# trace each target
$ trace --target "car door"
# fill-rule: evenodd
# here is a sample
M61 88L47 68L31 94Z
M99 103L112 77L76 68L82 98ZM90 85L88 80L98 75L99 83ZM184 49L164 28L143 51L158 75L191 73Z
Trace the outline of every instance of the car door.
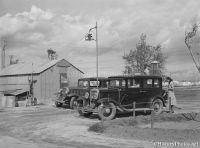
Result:
M137 103L140 99L140 91L141 83L139 79L129 78L126 80L126 84L127 84L123 94L121 98L121 103L124 107L128 109L129 108L133 108L133 102L136 102L136 107L138 107L138 104Z
M155 78L146 78L144 79L143 80L143 85L141 89L141 101L146 102L146 105L143 107L145 107L149 106L152 102L151 103L151 99L155 98L156 96L160 94L162 88L161 84L162 85L161 79Z
M140 107L147 107L151 104L150 103L149 99L151 98L153 91L153 78L144 78L142 81L142 87L140 91L141 99L141 100L139 101L144 102L143 106Z

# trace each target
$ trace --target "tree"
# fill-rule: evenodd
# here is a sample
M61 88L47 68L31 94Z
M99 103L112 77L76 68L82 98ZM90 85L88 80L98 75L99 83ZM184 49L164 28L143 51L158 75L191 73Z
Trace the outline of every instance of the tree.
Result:
M147 44L146 41L146 35L144 34L143 33L140 37L140 41L137 45L136 43L136 49L132 50L127 54L126 54L122 57L125 61L125 67L124 74L129 74L140 73L144 73L145 68L151 66L151 62L156 61L160 62L159 67L159 69L161 72L162 73L165 67L165 62L167 57L163 54L161 48L162 50L161 45L153 46Z
M58 56L56 52L57 51L55 51L50 48L50 49L47 50L49 60L54 60L58 58Z
M194 24L192 30L193 31L187 32L185 34L185 43L189 51L193 61L198 71L200 72L200 63L199 65L196 59L192 50L191 51L192 38L196 36L199 26L196 24Z

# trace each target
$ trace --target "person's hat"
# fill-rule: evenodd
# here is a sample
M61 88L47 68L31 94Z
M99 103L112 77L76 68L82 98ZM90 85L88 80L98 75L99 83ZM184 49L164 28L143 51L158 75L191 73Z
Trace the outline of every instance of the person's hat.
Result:
M172 81L172 78L170 77L166 77L166 80Z

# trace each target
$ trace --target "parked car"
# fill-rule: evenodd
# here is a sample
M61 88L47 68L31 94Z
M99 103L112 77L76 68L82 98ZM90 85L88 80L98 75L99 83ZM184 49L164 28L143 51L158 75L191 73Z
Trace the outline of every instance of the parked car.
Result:
M165 106L167 102L167 98L166 91L162 89L162 77L158 76L137 75L135 76L113 76L108 78L108 88L95 88L91 90L90 95L79 97L78 102L78 110L81 115L89 115L93 113L98 113L99 117L106 120L108 119L112 119L116 116L117 112L133 112L133 102L137 103L136 104L135 108L149 108L153 107L155 114L160 114Z
M70 104L72 100L72 95L71 97L69 88L65 88L65 87L61 89L56 93L55 92L56 98L55 103L56 107L66 107L71 108Z
M77 99L80 97L89 98L91 90L91 89L96 88L98 84L98 88L107 88L107 78L102 77L98 78L98 82L97 83L97 79L93 77L88 77L90 78L82 78L78 80L78 84L77 87L71 87L69 92L68 94L63 96L62 90L59 94L55 102L56 106L59 107L64 106L68 106L72 109L75 109L77 106Z

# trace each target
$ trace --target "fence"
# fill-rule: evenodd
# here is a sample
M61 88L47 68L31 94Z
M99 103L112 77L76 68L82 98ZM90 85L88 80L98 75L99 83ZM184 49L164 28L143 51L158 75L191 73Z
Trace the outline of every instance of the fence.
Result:
M155 114L152 102L141 102L139 103L133 102L133 118L137 117L135 115L135 113L138 111L150 111L151 113L151 129L155 128L154 127L154 122ZM166 103L167 106L166 107L167 109L161 111L166 111L171 112L172 111L171 104L171 98L167 99L170 101ZM150 104L150 108L136 108L136 104Z
M154 110L152 106L150 107L152 108L136 108L136 102L133 102L133 118L137 117L135 115L136 110L137 111L151 111L151 129L155 128L154 127ZM148 102L142 102L145 103L150 103ZM141 104L141 103L140 102L140 104Z

